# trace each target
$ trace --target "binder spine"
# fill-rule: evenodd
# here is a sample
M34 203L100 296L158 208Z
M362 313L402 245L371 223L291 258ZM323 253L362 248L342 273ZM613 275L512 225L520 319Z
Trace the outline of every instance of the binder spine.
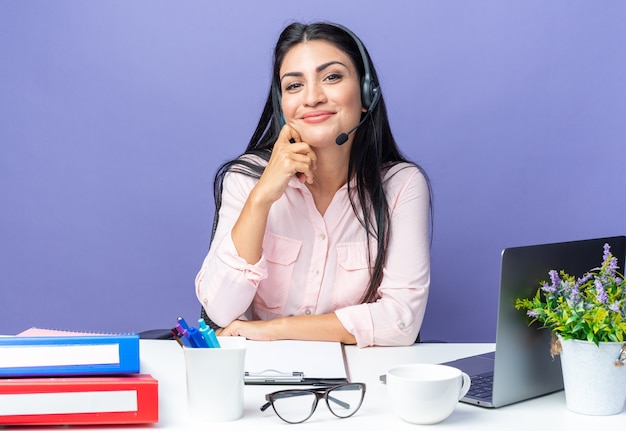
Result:
M126 335L104 336L99 335L89 336L22 337L12 337L0 338L0 377L72 376L140 373L139 335ZM18 355L27 356L33 361L25 366L19 360L15 359ZM62 359L54 359L55 355ZM31 355L25 353L36 352Z
M5 425L64 425L133 424L158 422L158 381L148 375L136 375L125 377L86 377L7 379L0 382L0 426ZM114 399L106 394L114 394ZM49 402L36 402L43 399Z

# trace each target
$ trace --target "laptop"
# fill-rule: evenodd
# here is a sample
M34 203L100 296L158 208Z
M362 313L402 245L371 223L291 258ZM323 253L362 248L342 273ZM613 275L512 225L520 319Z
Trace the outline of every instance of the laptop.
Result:
M469 357L444 363L465 371L472 379L471 391L460 401L488 408L496 408L555 392L563 389L560 358L550 356L550 330L538 329L537 323L529 327L525 311L515 309L514 305L516 298L531 297L536 293L541 281L549 281L548 272L553 269L558 271L562 269L570 275L580 277L588 271L601 265L605 242L611 246L611 253L618 259L620 271L624 268L626 253L626 236L612 237L508 248L502 251L501 276L496 333L496 351L485 354Z

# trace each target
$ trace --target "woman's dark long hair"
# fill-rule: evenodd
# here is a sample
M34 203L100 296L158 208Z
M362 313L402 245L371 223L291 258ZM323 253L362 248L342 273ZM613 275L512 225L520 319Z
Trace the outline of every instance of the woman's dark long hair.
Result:
M377 245L376 256L373 267L369 268L371 275L369 285L362 299L363 303L375 301L378 297L377 290L382 280L389 239L390 220L388 203L383 188L383 176L386 169L400 162L409 162L401 153L391 132L384 100L382 96L370 115L370 120L363 123L355 133L349 161L347 184L349 197L354 212L366 231L369 238L375 238ZM323 40L331 43L348 55L356 67L361 78L364 76L364 64L355 38L342 28L331 23L320 22L311 24L293 23L285 28L278 39L274 52L273 74L271 87L261 117L244 154L255 155L268 162L273 147L281 131L280 68L287 52L296 45L309 40ZM215 212L211 242L219 220L219 211L222 201L223 179L227 172L238 172L258 179L263 172L264 166L252 163L250 158L238 158L220 165L214 181ZM365 50L373 81L378 82L377 75L367 51ZM355 178L356 192L351 188L350 178ZM368 255L372 255L368 242ZM432 224L432 202L431 204L431 228ZM425 172L420 168L427 180Z

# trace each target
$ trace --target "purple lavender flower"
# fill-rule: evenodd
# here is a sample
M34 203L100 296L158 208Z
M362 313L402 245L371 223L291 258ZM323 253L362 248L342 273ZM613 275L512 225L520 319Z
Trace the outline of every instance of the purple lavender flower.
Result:
M615 273L618 268L618 263L617 258L613 257L610 260L607 270L608 272L611 276L615 276Z
M532 318L534 318L538 317L538 315L537 311L533 310L528 310L527 313L528 316Z
M580 294L579 290L578 285L574 285L570 291L569 296L570 304L571 302L574 306L578 304L580 300Z
M597 294L597 300L601 303L606 304L608 301L608 296L601 281L597 279L596 278L595 283Z
M614 301L608 308L613 311L618 313L620 312L619 305L619 301Z
M584 277L578 279L575 286L577 288L582 285L583 285L593 277L593 273L589 272L582 276Z
M552 270L548 272L553 285L555 286L559 285L561 281L557 271L556 270Z
M546 292L547 293L555 293L556 289L557 288L553 285L549 285L548 283L544 283L542 287L541 286L542 291Z
M610 253L610 245L607 243L605 243L603 248L604 248L603 258L603 262L606 262L609 257Z

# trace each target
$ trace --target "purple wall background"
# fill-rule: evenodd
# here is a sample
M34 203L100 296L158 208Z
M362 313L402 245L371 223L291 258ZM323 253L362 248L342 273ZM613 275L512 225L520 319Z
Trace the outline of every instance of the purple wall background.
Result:
M192 320L200 313L192 282L207 249L212 215L211 181L217 165L243 150L260 113L269 82L271 49L281 28L294 19L308 21L324 19L345 23L361 36L375 60L397 139L406 154L423 165L433 179L436 211L432 266L432 293L423 329L424 338L452 341L494 341L500 252L504 247L626 233L626 54L626 3L620 0L596 2L570 0L468 1L428 0L366 3L360 0L303 2L285 1L107 1L3 1L0 9L0 333L11 334L33 326L100 331L132 331L171 326L179 313Z

